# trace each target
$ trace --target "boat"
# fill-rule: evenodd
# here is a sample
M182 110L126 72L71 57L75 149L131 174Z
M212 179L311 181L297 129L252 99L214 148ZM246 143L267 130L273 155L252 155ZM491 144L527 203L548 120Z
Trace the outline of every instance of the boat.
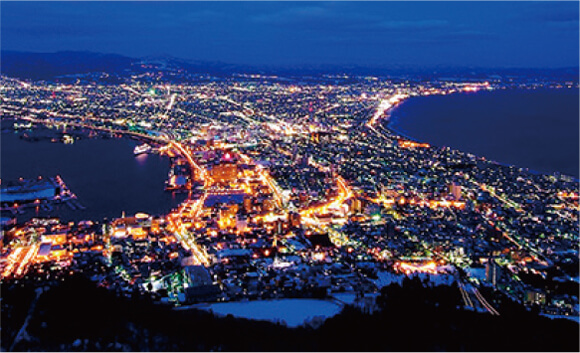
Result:
M16 122L13 124L13 128L16 130L21 129L31 129L32 127L32 123L30 122L26 122L18 123L20 122Z
M149 153L151 150L151 146L147 144L143 144L135 147L134 151L134 155L139 155L145 153Z
M74 143L74 138L69 135L63 135L62 140L65 144L70 144Z

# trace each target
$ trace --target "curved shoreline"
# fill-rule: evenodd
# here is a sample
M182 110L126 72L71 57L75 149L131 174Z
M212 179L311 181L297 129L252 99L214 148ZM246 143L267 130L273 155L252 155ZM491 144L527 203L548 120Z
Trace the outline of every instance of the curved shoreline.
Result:
M398 126L398 122L404 119L408 119L413 120L413 116L406 116L404 117L400 115L401 108L410 101L416 101L416 105L424 103L420 99L414 100L412 98L422 98L431 97L441 99L448 96L438 95L439 96L414 96L407 99L395 106L391 108L379 122L383 128L387 129L393 133L414 141L422 142L426 142L438 147L448 147L466 153L472 154L478 157L502 166L511 166L525 170L533 174L540 175L553 175L558 174L570 177L579 182L579 176L570 174L562 171L556 166L550 167L555 171L541 171L538 167L528 166L521 162L515 161L516 162L499 161L500 158L490 156L485 152L475 151L482 148L474 147L471 151L466 149L465 146L458 146L458 143L451 141L444 145L414 136L412 131L407 131ZM512 89L508 90L497 90L474 93L467 93L459 92L447 95L454 98L459 95L466 96L472 96L484 94L489 94L509 92L518 93L527 93L525 89ZM560 90L552 89L544 89L546 90L530 91L529 93L539 93L543 92L554 93L560 93ZM443 123L442 126L446 128L452 128L454 123ZM568 89L563 93L570 93ZM490 144L484 144L485 148ZM494 139L488 139L490 142Z
M21 161L13 157L4 161L3 166L12 171L6 177L30 176L35 178L37 175L48 176L56 173L62 176L74 193L78 195L80 201L87 209L75 210L63 206L48 213L42 212L38 216L56 216L67 221L78 221L87 219L98 220L115 217L125 211L129 214L144 212L151 214L166 214L179 205L183 196L177 194L173 195L164 191L163 187L170 164L165 157L154 155L146 157L135 157L132 151L134 143L141 139L126 135L110 140L87 138L67 147L59 143L40 142L25 142L27 158ZM79 147L85 155L90 152L92 156L98 156L96 161L82 161L77 166L66 162L79 159L81 152L76 151ZM44 156L49 155L57 156L59 160L64 158L65 162L39 164L34 161L43 160L38 155ZM8 143L12 139L21 140L16 136L8 136L12 134L5 130L2 137L8 139L2 143ZM152 191L151 197L141 196L146 189ZM33 214L25 214L22 219L36 216ZM66 149L70 151L61 156L57 155ZM9 154L11 150L7 149L2 154ZM10 149L19 148L19 144ZM104 153L106 157L98 157ZM84 177L87 173L92 176ZM37 165L32 168L31 163ZM149 176L153 170L153 176Z

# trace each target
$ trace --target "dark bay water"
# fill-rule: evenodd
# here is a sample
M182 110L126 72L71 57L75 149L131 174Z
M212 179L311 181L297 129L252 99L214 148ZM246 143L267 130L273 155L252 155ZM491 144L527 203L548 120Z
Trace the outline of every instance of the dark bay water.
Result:
M151 214L165 214L185 198L183 194L174 194L164 191L164 185L170 165L169 158L156 155L146 155L134 156L133 149L138 142L128 139L81 139L70 145L45 141L31 142L20 139L17 135L11 132L6 132L1 134L1 179L7 181L22 178L50 177L60 175L69 188L78 196L78 201L87 209L74 211L64 204L49 213L40 211L40 216L57 215L66 220L98 219L120 217L124 210L128 216L138 212L145 212ZM29 210L24 216L19 216L19 219L29 217L35 213Z
M501 90L443 96L413 97L393 111L389 127L413 138L439 146L447 146L487 158L501 163L514 165L545 173L559 172L579 178L579 89L546 90Z

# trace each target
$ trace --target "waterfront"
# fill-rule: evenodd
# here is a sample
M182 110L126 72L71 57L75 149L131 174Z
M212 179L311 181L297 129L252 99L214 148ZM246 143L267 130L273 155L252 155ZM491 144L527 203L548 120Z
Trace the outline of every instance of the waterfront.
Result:
M143 154L135 157L132 150L139 142L127 138L119 139L81 139L72 144L53 143L48 141L31 142L19 138L17 134L10 132L3 132L1 138L2 156L2 179L6 181L22 178L49 177L60 175L71 191L78 196L78 201L87 208L83 210L72 210L64 204L58 205L51 213L40 211L39 216L59 216L64 220L77 221L85 219L98 220L105 217L109 218L120 217L124 210L128 216L138 212L144 212L152 214L164 214L168 212L185 198L185 194L173 194L163 190L170 163L168 158L153 154ZM34 215L34 211L28 211L18 217L20 221Z
M486 92L455 94L444 96L431 96L412 98L404 102L392 112L389 127L413 138L439 146L448 146L502 163L515 165L544 173L559 172L579 178L579 168L578 134L579 126L579 98L577 89L562 89L560 90L505 90Z

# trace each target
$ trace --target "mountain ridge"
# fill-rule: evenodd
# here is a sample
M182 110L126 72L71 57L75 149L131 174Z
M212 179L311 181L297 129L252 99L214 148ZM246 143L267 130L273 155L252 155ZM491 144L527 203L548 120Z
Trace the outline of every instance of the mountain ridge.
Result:
M503 76L516 75L539 77L551 77L556 79L578 81L579 67L549 68L493 68L440 66L426 67L416 67L400 65L382 65L368 66L352 64L345 65L331 64L260 65L240 64L218 61L209 61L179 58L168 54L159 54L142 57L131 57L119 54L87 51L59 51L50 53L0 50L0 72L7 76L35 80L51 80L60 76L103 72L125 76L135 71L142 71L148 67L139 68L140 65L158 65L157 69L180 69L192 73L204 73L221 76L242 73L276 74L293 76L343 74L378 76L402 76L420 79L431 77L444 77L483 78L495 75Z

